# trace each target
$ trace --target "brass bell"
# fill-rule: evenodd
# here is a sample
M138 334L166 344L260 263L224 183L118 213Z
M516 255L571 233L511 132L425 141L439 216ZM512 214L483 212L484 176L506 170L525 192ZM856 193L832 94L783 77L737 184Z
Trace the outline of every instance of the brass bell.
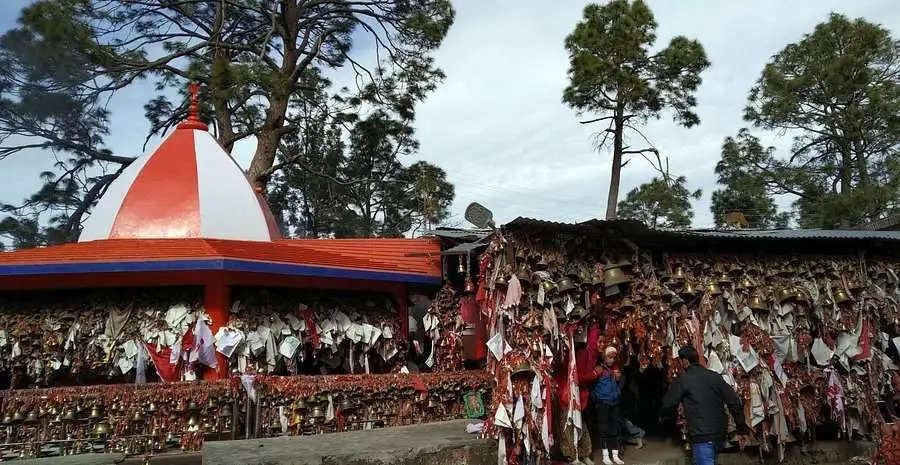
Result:
M95 436L99 437L103 437L109 434L111 429L109 424L104 421L96 424L92 431Z
M187 409L190 411L197 411L201 409L201 408L197 402L192 400L188 405Z
M794 299L795 293L793 289L788 287L782 289L779 293L779 302L782 303Z
M707 285L707 289L706 290L709 294L714 296L721 295L722 291L718 283L714 281L709 281Z
M696 293L696 288L694 284L689 280L685 281L685 282L683 287L681 293L687 295L692 295Z
M196 415L192 414L189 418L187 424L190 427L197 426L201 423L200 422Z
M103 413L101 408L99 406L95 406L91 408L90 418L93 419L97 419L103 417Z
M543 290L545 295L549 295L557 290L557 285L552 282L548 280L546 280L541 282L541 286Z
M838 287L834 294L834 299L835 303L840 304L848 302L852 299L846 292L842 287Z
M340 407L342 411L348 411L356 409L354 404L349 398L345 398L341 403Z
M19 411L16 411L12 417L12 421L13 423L17 423L23 421L25 418L23 414Z
M219 417L227 418L233 416L233 413L231 405L227 404L220 410Z
M38 416L35 410L31 410L28 414L24 421L24 423L31 424L37 423L39 420Z
M325 412L322 406L321 405L317 405L312 409L311 416L311 417L316 418L322 418L325 416Z
M585 268L581 268L579 271L578 280L582 286L589 286L593 284L593 278L591 272Z
M515 256L517 260L521 260L526 258L527 256L527 252L525 247L521 246L517 247L516 246Z
M528 283L532 282L532 274L525 263L522 263L520 266L518 271L516 275L518 280L521 282Z
M682 266L678 266L675 271L674 274L671 279L674 281L684 281L686 278L685 272L683 267Z
M520 362L512 372L511 375L514 376L521 374L533 374L534 372L530 364L526 362Z
M753 287L753 284L749 277L745 277L745 278L741 280L738 286L738 289L749 289Z
M495 281L495 286L502 287L508 286L508 282L506 277L502 272L497 278Z
M724 272L719 276L718 282L721 284L729 284L733 282L729 274Z
M619 306L620 310L632 310L636 307L635 306L633 302L629 297L624 297L626 298L623 298Z
M576 305L573 309L569 316L570 320L579 320L587 316L588 314L587 310L581 305Z
M149 406L147 411L151 413L154 413L158 411L158 408L154 402L151 402Z
M12 416L8 414L7 415L3 417L2 424L7 425L11 424L13 421Z
M748 306L753 310L764 311L769 311L768 306L764 299L758 294L755 294L751 296Z
M562 293L571 290L575 288L575 286L571 279L567 277L563 277L565 278L560 279L557 285L558 291Z
M296 403L295 404L295 409L303 411L307 410L308 407L304 399L298 399Z
M475 286L471 278L466 278L464 287L464 291L467 293L472 293L476 291Z
M800 287L796 287L794 291L794 299L799 302L801 302L808 303L809 301L806 295L806 293L804 293Z
M626 275L622 269L622 264L607 264L603 271L604 280L604 284L607 288L621 284L629 283L632 280Z
M458 270L457 270L460 275L462 275L466 273L466 268L464 259L462 255L459 255L458 260Z
M76 420L76 414L74 410L70 408L66 412L61 419L65 422L71 422Z

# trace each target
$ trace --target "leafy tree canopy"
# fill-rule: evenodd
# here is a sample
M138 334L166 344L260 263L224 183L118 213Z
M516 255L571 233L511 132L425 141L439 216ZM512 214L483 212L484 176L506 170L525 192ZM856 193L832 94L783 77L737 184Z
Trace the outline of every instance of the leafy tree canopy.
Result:
M624 200L619 203L621 218L638 220L651 228L682 229L689 227L694 216L690 200L702 197L702 191L698 190L691 192L686 188L686 179L683 175L675 179L655 177L650 181L630 191Z
M655 52L650 51L656 40L655 31L657 24L651 11L643 1L614 0L603 5L591 4L585 8L583 18L564 42L570 58L569 84L564 91L562 100L581 114L589 114L592 118L583 123L606 122L599 144L601 150L611 138L613 149L612 171L607 208L607 219L615 219L621 170L624 156L657 151L653 146L641 148L627 146L626 132L640 134L639 127L650 118L659 118L664 110L672 110L675 122L688 128L699 123L699 118L693 110L697 102L693 94L701 83L700 73L710 65L701 43L682 36L674 37L665 48Z

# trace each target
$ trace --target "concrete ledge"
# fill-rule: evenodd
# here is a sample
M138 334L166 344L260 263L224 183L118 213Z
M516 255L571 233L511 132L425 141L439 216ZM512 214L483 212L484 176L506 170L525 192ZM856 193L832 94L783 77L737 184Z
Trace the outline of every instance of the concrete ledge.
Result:
M496 440L479 439L465 431L468 420L453 421L410 426L309 436L214 442L205 443L202 453L204 465L453 465L464 463L474 465L496 465Z

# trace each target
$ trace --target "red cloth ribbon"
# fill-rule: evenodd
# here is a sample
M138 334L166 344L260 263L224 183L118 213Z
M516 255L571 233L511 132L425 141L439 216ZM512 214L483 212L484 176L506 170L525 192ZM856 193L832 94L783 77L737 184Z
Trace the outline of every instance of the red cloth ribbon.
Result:
M154 345L144 344L150 358L153 363L160 378L164 382L173 382L178 381L178 364L170 363L171 349L170 347L165 347L157 351Z
M313 347L319 347L320 340L317 329L316 322L315 311L311 308L308 307L300 312L305 322L310 335Z

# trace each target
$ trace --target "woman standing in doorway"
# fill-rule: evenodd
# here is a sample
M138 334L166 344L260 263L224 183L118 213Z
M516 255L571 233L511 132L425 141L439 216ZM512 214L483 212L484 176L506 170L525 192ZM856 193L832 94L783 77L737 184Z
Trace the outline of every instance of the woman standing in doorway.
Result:
M595 369L597 376L597 380L591 395L595 411L597 427L604 465L623 465L624 463L619 456L619 434L621 422L619 405L621 372L615 366L618 351L615 347L609 346L604 350L601 362Z

